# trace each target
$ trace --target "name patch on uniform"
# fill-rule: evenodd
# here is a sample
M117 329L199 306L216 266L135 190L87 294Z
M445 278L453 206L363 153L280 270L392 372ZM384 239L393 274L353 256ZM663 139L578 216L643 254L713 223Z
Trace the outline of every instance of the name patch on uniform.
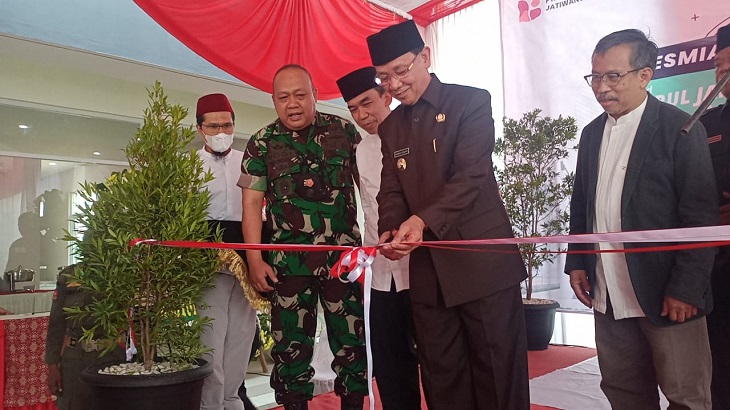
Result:
M405 149L401 149L394 152L394 158L396 158L404 156L409 154L409 148L403 148Z
M708 138L708 144L710 144L718 142L722 140L722 135L720 134L712 137Z

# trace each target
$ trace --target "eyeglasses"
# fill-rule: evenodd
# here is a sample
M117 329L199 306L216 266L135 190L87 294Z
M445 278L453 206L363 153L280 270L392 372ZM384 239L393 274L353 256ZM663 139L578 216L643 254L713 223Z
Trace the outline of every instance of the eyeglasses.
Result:
M214 132L218 132L222 130L227 133L229 133L233 131L234 125L234 123L230 123L218 124L213 123L211 124L202 124L203 127L209 130Z
M583 77L587 83L591 87L596 87L602 82L609 86L613 86L617 85L622 77L630 73L636 72L641 70L646 67L641 68L632 70L618 73L614 72L606 73L601 75L597 74L590 74Z
M412 61L408 67L404 69L396 71L392 74L388 75L388 74L377 75L376 80L380 85L384 85L388 83L393 80L397 80L406 78L409 74L415 63L418 57L418 53Z

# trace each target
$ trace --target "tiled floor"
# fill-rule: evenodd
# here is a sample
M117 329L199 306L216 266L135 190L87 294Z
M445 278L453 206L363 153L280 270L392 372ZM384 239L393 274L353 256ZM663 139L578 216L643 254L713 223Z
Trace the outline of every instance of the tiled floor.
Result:
M270 358L267 361L268 372L264 372L261 365L260 361L257 359L249 363L245 385L246 383L247 393L249 398L258 410L270 409L278 406L274 398L274 393L269 384L269 377L273 363Z
M591 349L572 346L552 346L548 349L543 351L534 351L528 352L528 361L530 373L530 378L535 378L552 372L557 369L568 367L595 355L595 349ZM270 409L279 406L275 403L273 391L269 386L269 377L272 364L270 358L267 362L268 372L263 372L260 362L258 360L250 362L246 382L249 393L249 397L258 410ZM325 394L321 398L316 398L309 404L317 402L320 409L325 408L339 408L337 399ZM531 409L554 409L554 407L532 404ZM379 408L379 401L376 401L376 408ZM560 386L564 389L569 387Z
M329 392L334 389L334 381L335 375L330 366L333 356L328 347L323 314L319 312L314 351L312 361L312 366L315 371L312 381L314 384L314 396ZM246 380L247 394L249 398L258 410L264 410L279 406L275 401L273 390L269 384L269 379L273 362L271 358L267 354L267 371L263 371L259 358L250 362L248 368Z

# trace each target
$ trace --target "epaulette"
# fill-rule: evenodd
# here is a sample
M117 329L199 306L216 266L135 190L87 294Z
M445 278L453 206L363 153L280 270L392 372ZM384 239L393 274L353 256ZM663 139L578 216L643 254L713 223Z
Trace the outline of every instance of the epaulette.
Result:
M705 115L711 113L715 111L721 110L724 106L724 104L717 106L707 109L703 115Z

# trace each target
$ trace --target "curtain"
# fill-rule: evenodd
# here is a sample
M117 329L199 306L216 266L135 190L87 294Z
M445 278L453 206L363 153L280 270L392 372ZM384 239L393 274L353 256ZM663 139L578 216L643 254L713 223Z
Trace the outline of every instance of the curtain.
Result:
M426 26L424 38L427 45L432 49L431 60L431 70L444 82L471 86L488 90L491 95L492 114L495 122L496 137L500 137L502 133L503 98L499 4L496 0L478 2Z

